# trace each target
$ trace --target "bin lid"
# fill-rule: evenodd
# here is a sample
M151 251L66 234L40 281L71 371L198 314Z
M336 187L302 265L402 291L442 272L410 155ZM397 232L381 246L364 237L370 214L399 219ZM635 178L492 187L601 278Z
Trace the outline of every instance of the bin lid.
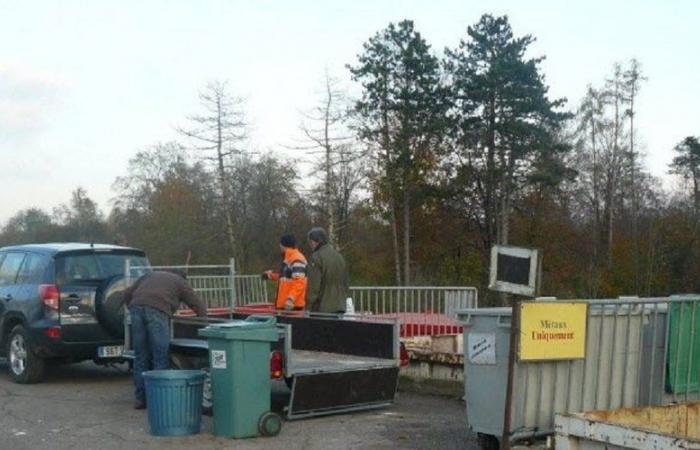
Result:
M229 340L250 340L277 341L276 317L272 316L251 316L245 320L234 320L222 323L212 324L198 331L199 335L209 338L215 338Z

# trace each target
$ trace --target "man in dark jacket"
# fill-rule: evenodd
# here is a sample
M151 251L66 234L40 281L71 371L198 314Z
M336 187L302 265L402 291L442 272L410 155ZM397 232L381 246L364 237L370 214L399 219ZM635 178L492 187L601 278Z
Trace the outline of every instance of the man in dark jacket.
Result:
M143 373L148 370L160 370L169 368L170 319L177 310L180 303L184 303L193 309L198 316L206 317L206 305L194 292L187 282L184 272L178 274L158 271L149 273L141 277L131 286L124 291L124 302L128 306L131 320L131 331L134 354L133 374L135 387L135 409L142 409L146 407Z
M344 313L347 297L349 292L348 283L348 275L346 263L343 257L329 242L324 228L316 227L310 230L308 234L309 244L313 251L308 270L308 280L309 286L307 294L307 303L313 312L336 313Z

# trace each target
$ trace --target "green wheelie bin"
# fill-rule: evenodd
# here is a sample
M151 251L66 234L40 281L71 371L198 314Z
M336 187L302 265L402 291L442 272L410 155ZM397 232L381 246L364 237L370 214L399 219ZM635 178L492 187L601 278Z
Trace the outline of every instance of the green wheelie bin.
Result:
M280 416L270 411L271 398L270 365L270 344L278 340L276 318L272 316L251 316L246 319L211 325L199 330L199 335L207 338L213 395L214 435L232 438L240 438L278 435L282 425Z

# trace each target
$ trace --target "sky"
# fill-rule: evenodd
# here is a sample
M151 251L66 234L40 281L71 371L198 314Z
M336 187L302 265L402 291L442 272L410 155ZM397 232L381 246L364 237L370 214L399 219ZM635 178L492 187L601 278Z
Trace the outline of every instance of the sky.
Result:
M665 184L673 146L687 135L700 135L700 57L700 1L522 1L516 0L346 1L157 1L151 0L91 1L0 0L0 225L20 209L38 207L48 210L69 200L71 191L80 185L108 213L114 179L126 173L129 157L153 144L178 138L175 128L186 124L184 118L199 111L197 93L211 80L227 80L232 92L246 99L246 115L251 124L249 147L258 152L277 152L295 161L300 157L288 148L299 143L301 113L314 106L326 70L356 93L345 66L354 62L365 41L390 23L411 18L437 55L466 37L466 27L475 23L483 13L507 14L516 35L532 34L537 40L531 49L532 56L546 55L541 67L553 97L566 97L574 109L589 84L601 84L616 61L640 60L646 78L638 100L637 127L647 158L647 168Z

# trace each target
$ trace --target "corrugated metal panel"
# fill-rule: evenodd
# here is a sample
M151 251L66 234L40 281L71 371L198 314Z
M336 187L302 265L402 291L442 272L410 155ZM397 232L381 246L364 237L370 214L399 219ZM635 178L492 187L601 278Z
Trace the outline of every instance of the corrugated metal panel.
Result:
M516 388L513 399L512 431L516 433L526 431L552 430L554 413L597 409L611 409L638 404L639 378L635 375L640 364L642 323L646 318L641 308L631 308L625 304L614 308L592 306L588 319L587 350L585 360L524 363L517 363L515 367Z

